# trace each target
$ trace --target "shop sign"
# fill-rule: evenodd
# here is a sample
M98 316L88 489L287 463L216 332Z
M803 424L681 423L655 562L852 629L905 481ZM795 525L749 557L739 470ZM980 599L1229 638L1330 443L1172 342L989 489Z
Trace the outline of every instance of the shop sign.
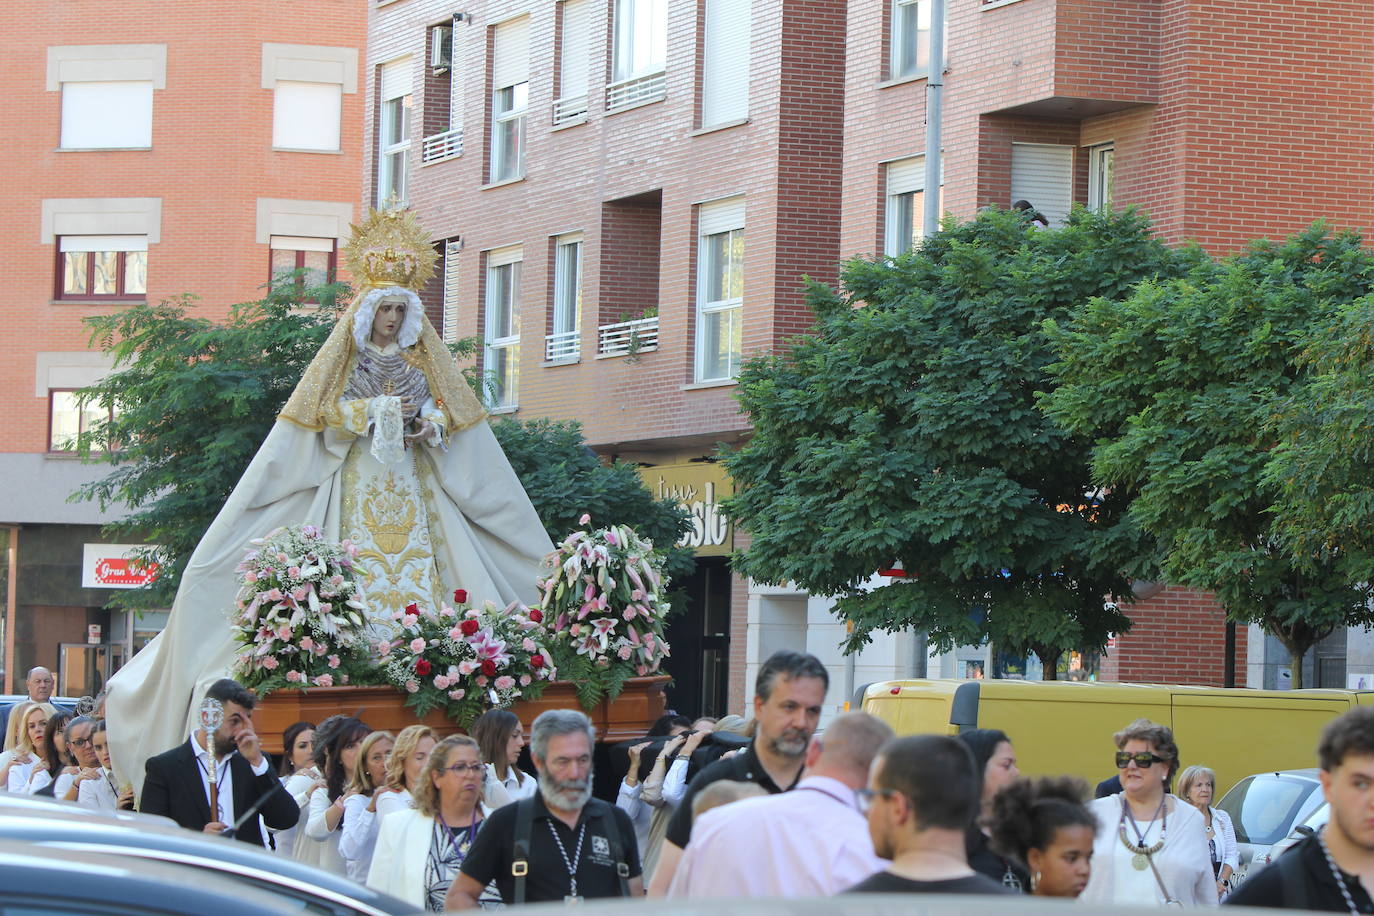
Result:
M721 510L719 503L733 493L733 486L723 467L713 462L696 462L685 464L640 468L640 474L656 498L675 500L690 513L692 529L679 540L678 545L692 549L697 556L727 556L733 551L733 527Z
M157 575L156 563L145 568L134 557L134 552L148 545L84 544L83 549L82 588L107 588L128 589L141 587L154 581Z

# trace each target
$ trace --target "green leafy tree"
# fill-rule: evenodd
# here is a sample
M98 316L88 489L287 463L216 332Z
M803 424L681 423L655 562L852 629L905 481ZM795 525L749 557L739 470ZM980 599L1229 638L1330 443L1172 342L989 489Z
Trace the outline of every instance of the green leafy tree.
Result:
M1306 398L1312 380L1302 356L1315 332L1330 326L1343 307L1370 294L1374 258L1353 233L1330 238L1320 224L1280 244L1256 243L1244 254L1220 263L1201 262L1185 277L1141 284L1129 298L1087 301L1067 322L1045 324L1060 359L1050 370L1059 383L1043 400L1047 412L1077 434L1093 439L1093 483L1130 497L1129 517L1158 540L1162 573L1169 581L1212 591L1234 621L1259 623L1291 652L1294 687L1302 684L1301 661L1308 649L1338 626L1374 623L1368 592L1331 551L1291 549L1302 537L1284 543L1275 513L1284 488L1274 457L1286 411Z
M856 623L850 650L869 640L873 631L926 630L937 649L989 641L1006 650L1036 653L1053 679L1060 654L1069 649L1100 650L1110 633L1126 630L1130 622L1105 596L1129 596L1128 575L1148 571L1152 546L1127 517L1121 495L1096 491L1089 476L1089 441L1069 435L1039 411L1034 396L1050 382L1044 370L1054 357L1041 324L1096 296L1123 297L1143 277L1179 275L1199 254L1171 251L1149 237L1147 221L1132 213L1102 217L1079 210L1063 230L1033 230L1018 213L986 212L965 225L949 225L914 252L892 259L852 260L842 270L843 293L815 283L808 290L816 325L782 353L752 360L741 374L738 396L754 426L754 436L726 460L738 490L727 509L753 536L748 550L736 558L737 568L763 583L793 582L814 594L835 596L835 613ZM899 559L912 578L869 590L866 581Z

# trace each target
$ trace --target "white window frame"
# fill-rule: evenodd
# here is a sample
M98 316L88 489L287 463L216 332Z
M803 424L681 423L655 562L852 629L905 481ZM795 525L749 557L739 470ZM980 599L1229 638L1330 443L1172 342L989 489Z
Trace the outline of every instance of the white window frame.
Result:
M527 81L513 85L494 89L492 99L492 149L490 161L490 182L514 181L524 177L525 159L525 143L529 85ZM508 142L514 144L513 166L509 172L500 169L511 151L507 147Z
M557 236L554 240L554 279L550 326L550 336L575 334L571 354L562 356L558 362L574 362L580 358L580 322L582 305L584 237L580 231ZM571 275L568 267L568 252L573 248Z
M1115 142L1110 142L1089 147L1088 209L1099 212L1112 210L1114 194L1114 164Z
M751 62L752 18L751 0L705 0L704 9L701 94L701 127L708 127L748 119Z
M559 93L554 103L553 122L555 126L582 122L587 118L591 52L592 11L589 0L562 0L559 12Z
M889 79L900 79L927 74L929 66L929 42L931 7L931 0L891 0L890 8ZM916 23L916 51L913 61L905 61L901 55L907 43L906 12L913 9ZM923 64L920 59L920 34L923 30L926 34L927 58ZM926 28L919 27L923 19Z
M389 205L393 192L398 203L404 205L408 200L409 187L412 105L413 96L409 72L403 78L391 79L390 74L400 72L401 68L409 69L411 63L409 57L382 65L381 70L377 132L378 163L377 174L377 207ZM398 123L401 129L397 141L387 142Z
M115 44L111 45L48 46L45 87L48 91L63 93L59 148L75 150L96 149L150 149L152 144L153 98L155 91L166 88L166 44ZM147 91L146 112L146 143L140 130L139 143L110 142L78 143L67 134L70 126L76 134L75 125L69 124L65 86L122 84L127 88L137 86Z
M614 0L612 51L612 83L618 83L666 72L667 14L668 0ZM643 39L644 34L648 36L650 47L647 59L642 66L635 67L637 38ZM641 36L642 20L647 13L650 21ZM656 34L655 29L662 29L662 34Z
M341 150L342 95L357 93L359 51L355 48L286 44L265 42L262 46L261 61L262 65L261 88L274 91L273 132L273 148L292 152L337 152ZM304 102L310 108L327 108L320 117L323 129L321 138L294 145L281 142L291 131L301 100L291 98L293 92L314 93L323 97ZM334 87L334 93L320 93L321 87Z
M738 233L743 238L746 226L745 198L737 197L700 204L698 210L698 238L697 242L696 319L694 373L695 381L699 383L728 381L737 377L742 363L742 346L736 360L727 359L724 375L706 375L707 355L705 346L708 322L727 321L732 329L725 336L742 335L744 264L740 265L741 281L740 295L717 300L708 300L710 255L711 240L717 236ZM732 241L728 239L724 250L730 251Z
M891 258L911 250L918 244L923 234L924 155L884 163L885 199L884 230L884 253ZM921 207L916 206L917 194L921 196Z
M492 411L513 411L518 407L519 319L520 292L523 252L521 245L486 251L484 303L484 375L486 383L484 395ZM496 315L502 303L498 302L499 287L509 291L511 300L507 303L510 319L508 327L496 328ZM499 381L491 370L499 353L507 359L508 377ZM507 271L507 280L503 285L495 282L499 271ZM500 391L493 398L493 386L499 382Z

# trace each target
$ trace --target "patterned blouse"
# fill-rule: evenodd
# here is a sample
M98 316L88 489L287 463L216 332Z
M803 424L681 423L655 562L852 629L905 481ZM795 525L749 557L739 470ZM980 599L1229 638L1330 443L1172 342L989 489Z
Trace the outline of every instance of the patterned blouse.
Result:
M436 816L433 822L432 839L425 869L425 904L428 911L443 912L446 896L468 853L472 842L485 821L476 821L471 824L459 827L449 827ZM479 905L485 909L501 908L502 902L494 883L485 888L478 901Z

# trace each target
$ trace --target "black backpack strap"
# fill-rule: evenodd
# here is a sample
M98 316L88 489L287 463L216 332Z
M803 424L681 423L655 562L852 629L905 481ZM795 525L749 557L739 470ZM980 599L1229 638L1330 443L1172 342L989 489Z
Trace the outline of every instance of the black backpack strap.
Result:
M534 797L527 797L515 803L516 807L514 854L511 869L512 875L515 879L513 905L518 906L525 904L526 894L526 883L529 867L530 844L533 830Z
M616 816L617 808L601 800L597 800L602 807L602 818L604 822L612 859L615 863L615 867L619 883L621 897L630 897L628 882L629 876L629 868L624 851Z

